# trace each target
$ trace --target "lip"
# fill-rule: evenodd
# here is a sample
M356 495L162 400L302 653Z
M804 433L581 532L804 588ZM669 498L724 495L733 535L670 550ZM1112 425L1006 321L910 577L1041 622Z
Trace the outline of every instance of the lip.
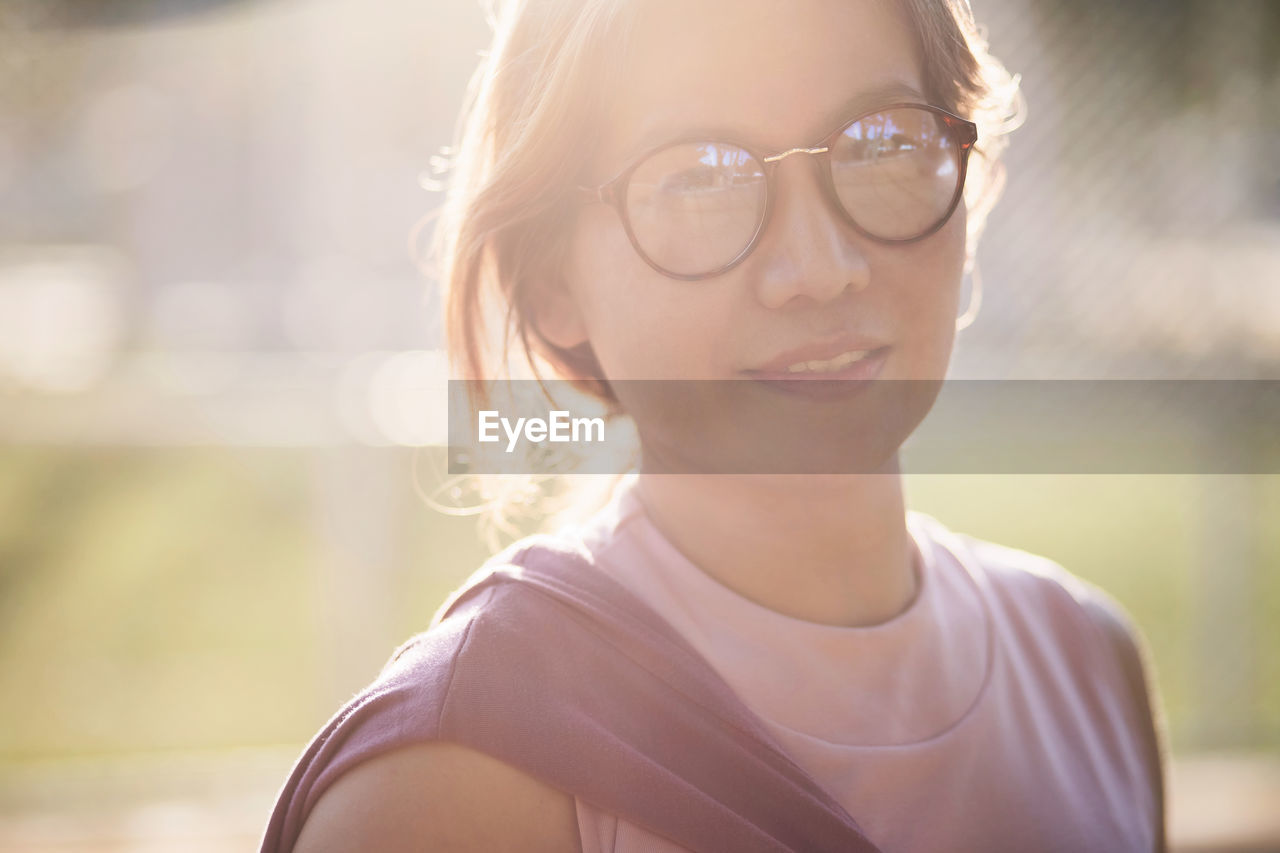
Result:
M850 351L872 351L888 348L881 343L870 339L846 336L839 338L826 340L806 345L782 352L767 362L745 372L752 375L779 374L797 376L786 372L789 366L801 362L818 360L827 361Z
M818 399L830 399L846 397L859 393L871 384L882 372L891 348L887 346L860 348L871 350L867 356L836 371L822 373L818 372L789 373L785 366L804 360L817 360L825 357L818 355L795 357L788 353L783 367L778 369L745 371L747 377L775 391ZM824 358L828 359L859 347L849 347Z

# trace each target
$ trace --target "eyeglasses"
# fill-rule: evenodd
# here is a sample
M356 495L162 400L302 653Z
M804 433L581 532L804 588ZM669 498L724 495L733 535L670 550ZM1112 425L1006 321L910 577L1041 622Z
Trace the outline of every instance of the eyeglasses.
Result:
M935 106L906 103L882 107L846 122L811 148L796 148L766 156L738 142L693 139L667 143L643 153L603 186L581 188L588 198L614 206L637 253L651 268L674 279L699 280L723 274L741 263L758 244L768 224L775 195L775 171L781 160L799 153L818 157L824 193L849 226L868 238L887 244L911 243L935 233L951 217L962 195L969 153L977 139L977 125Z

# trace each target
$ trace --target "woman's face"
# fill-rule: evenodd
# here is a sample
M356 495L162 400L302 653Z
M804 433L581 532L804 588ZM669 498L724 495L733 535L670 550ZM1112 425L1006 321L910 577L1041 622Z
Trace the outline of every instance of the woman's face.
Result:
M772 215L765 234L747 259L723 275L699 281L672 280L648 266L632 247L616 209L604 203L583 205L575 225L565 275L567 294L541 323L550 340L564 347L589 341L608 379L744 379L810 348L808 359L831 358L833 349L882 349L877 379L942 379L951 353L965 248L965 218L962 204L940 231L918 242L887 246L864 237L844 223L822 193L816 158L800 155L778 162ZM609 179L637 155L657 145L714 127L767 154L814 145L843 120L878 106L900 102L927 102L912 37L889 3L878 0L737 0L719 3L648 2L633 33L632 52L611 100L613 106L588 176L594 185Z

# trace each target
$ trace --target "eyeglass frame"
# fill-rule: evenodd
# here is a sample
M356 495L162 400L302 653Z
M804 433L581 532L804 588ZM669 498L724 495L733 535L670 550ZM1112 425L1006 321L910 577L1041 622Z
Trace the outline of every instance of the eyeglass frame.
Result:
M782 160L796 154L816 156L821 161L820 182L826 199L839 213L844 222L864 237L883 244L902 245L925 239L938 231L950 220L963 195L969 156L978 138L977 124L940 107L916 102L900 102L869 109L843 122L814 145L807 147L795 147L770 155L763 155L753 146L735 140L698 137L681 138L661 143L638 154L613 177L594 187L578 186L586 200L608 204L616 210L631 244L642 260L660 274L677 280L698 281L723 275L742 263L758 245L770 222L776 191L775 169ZM745 152L761 165L765 179L765 203L755 230L744 248L732 259L717 269L705 273L683 274L667 270L650 258L640 244L634 232L626 207L627 188L633 173L651 157L669 148L693 143L732 146ZM840 136L854 124L872 115L906 108L930 112L939 118L949 131L957 151L959 172L955 191L944 213L930 229L913 237L897 239L878 237L859 225L840 199L834 183L830 152Z

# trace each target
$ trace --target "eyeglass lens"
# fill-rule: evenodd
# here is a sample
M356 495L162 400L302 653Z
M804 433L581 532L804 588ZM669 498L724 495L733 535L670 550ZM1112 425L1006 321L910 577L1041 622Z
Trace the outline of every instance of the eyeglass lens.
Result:
M746 150L726 143L692 142L662 148L635 168L626 189L626 213L635 242L650 262L675 275L693 276L713 273L735 260L748 247L761 225L767 202L767 184L764 166ZM887 240L908 240L929 232L949 213L961 173L958 149L939 115L924 109L900 108L868 115L849 125L837 138L828 154L835 194L848 217L871 236Z

